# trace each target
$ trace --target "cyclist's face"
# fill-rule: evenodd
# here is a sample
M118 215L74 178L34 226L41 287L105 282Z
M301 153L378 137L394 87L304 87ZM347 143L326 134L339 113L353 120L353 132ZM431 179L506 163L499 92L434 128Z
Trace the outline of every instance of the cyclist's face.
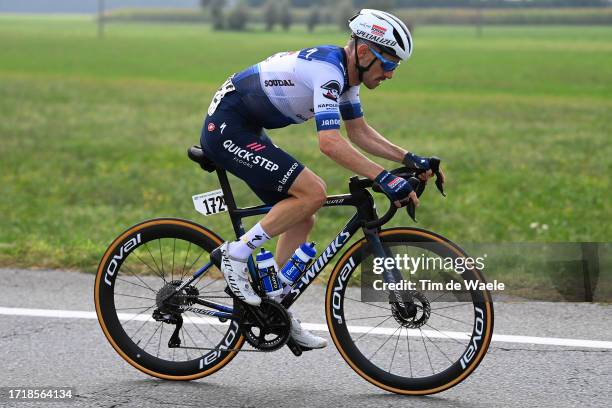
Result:
M393 77L395 71L384 71L383 69L382 62L372 53L368 51L367 55L363 62L360 61L363 66L369 65L372 61L372 60L376 60L369 70L364 73L363 78L363 84L369 89L373 89L377 87L384 81ZM395 62L399 62L399 58L390 55L382 52L383 57L388 60Z

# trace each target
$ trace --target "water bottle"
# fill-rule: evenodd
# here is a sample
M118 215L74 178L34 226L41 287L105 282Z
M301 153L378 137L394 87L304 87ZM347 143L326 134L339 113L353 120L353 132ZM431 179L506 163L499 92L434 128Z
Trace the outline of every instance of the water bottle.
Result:
M272 253L262 248L260 253L257 254L256 259L259 275L263 289L269 299L278 296L284 291L281 283L278 279L277 273L278 267L275 261Z
M292 286L298 279L304 271L309 262L313 259L316 254L315 243L303 243L296 250L287 263L284 265L279 274L280 280L288 286Z

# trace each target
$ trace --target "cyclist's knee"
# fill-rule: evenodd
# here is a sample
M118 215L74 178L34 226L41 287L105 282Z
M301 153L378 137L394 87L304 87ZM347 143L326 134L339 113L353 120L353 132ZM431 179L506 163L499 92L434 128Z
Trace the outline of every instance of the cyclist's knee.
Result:
M308 168L304 168L289 189L290 194L304 202L304 204L309 206L315 211L324 205L327 195L326 190L326 186L323 180Z
M327 196L326 186L324 182L319 178L320 182L316 182L312 185L309 196L309 200L315 210L317 210L325 204Z

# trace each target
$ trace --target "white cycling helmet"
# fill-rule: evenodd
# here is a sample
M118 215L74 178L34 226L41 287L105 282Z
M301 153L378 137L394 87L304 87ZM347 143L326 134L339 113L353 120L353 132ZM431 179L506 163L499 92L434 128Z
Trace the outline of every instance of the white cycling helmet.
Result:
M411 35L405 24L398 18L386 12L372 9L363 9L349 20L349 26L354 36L371 42L381 47L384 52L396 56L404 61L408 59L412 52L413 45Z

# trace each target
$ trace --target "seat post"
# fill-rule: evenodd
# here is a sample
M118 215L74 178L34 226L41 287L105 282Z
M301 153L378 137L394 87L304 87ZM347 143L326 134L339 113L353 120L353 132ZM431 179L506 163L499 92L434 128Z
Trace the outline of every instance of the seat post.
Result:
M231 221L237 238L245 234L244 229L241 221L241 217L237 216L236 213L237 206L231 188L227 175L226 170L217 166L216 171L223 194L226 206L227 206Z

